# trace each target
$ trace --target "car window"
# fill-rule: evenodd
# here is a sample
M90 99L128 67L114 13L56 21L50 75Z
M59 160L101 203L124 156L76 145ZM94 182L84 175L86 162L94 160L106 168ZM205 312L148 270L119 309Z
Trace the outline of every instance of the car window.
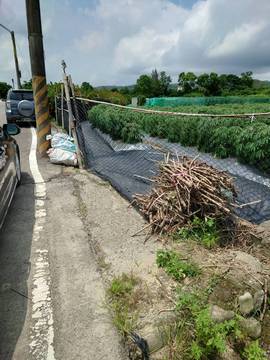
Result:
M9 96L9 99L12 100L18 100L18 101L22 100L22 93L15 92L11 92Z
M33 93L31 92L10 92L9 97L10 100L18 100L16 101L26 100L33 101Z
M25 93L23 93L23 98L26 100L33 101L33 93L29 92Z

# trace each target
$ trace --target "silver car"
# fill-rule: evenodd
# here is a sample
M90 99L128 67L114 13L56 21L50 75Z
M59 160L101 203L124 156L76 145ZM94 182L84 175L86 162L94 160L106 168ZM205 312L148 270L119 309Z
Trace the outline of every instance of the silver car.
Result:
M20 128L15 124L4 124L3 127L0 127L0 229L2 225L10 204L16 188L20 184L21 178L20 155L19 147L16 141L12 136L16 135L20 133Z
M7 92L6 109L6 114L7 122L10 123L21 122L19 123L28 122L35 122L35 114L33 94L32 90L21 89L17 90L12 89Z

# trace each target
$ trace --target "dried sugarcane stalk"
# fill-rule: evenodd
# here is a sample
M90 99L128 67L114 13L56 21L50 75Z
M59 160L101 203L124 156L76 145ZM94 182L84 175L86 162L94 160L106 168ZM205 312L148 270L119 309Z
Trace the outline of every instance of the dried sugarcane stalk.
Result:
M152 233L169 233L186 224L195 213L202 217L210 216L218 218L227 216L231 214L233 206L225 194L230 193L234 199L237 195L233 183L233 179L226 172L218 170L208 165L197 160L197 158L192 159L185 157L171 160L169 156L165 156L165 160L158 165L160 170L159 175L150 180L155 184L152 190L149 194L143 195L138 194L134 196L134 201L150 223Z

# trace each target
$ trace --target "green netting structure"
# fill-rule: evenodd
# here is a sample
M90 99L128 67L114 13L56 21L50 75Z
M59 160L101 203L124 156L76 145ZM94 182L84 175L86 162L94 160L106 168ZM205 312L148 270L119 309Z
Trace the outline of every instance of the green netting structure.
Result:
M214 97L165 97L147 98L145 105L150 107L154 106L159 107L171 107L185 105L206 105L229 104L245 104L266 103L270 103L270 97L248 96L218 96Z

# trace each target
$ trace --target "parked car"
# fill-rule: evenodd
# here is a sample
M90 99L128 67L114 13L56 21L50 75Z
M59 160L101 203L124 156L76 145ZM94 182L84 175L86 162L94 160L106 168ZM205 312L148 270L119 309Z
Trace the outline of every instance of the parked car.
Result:
M20 133L20 128L15 124L6 124L0 127L0 229L2 226L16 188L20 183L21 179L21 175L20 156L19 147L16 141L12 136L16 135Z
M10 123L21 122L19 123L26 122L35 122L35 114L34 103L33 92L32 90L20 89L18 90L10 89L7 94L6 105L6 114L7 122Z

